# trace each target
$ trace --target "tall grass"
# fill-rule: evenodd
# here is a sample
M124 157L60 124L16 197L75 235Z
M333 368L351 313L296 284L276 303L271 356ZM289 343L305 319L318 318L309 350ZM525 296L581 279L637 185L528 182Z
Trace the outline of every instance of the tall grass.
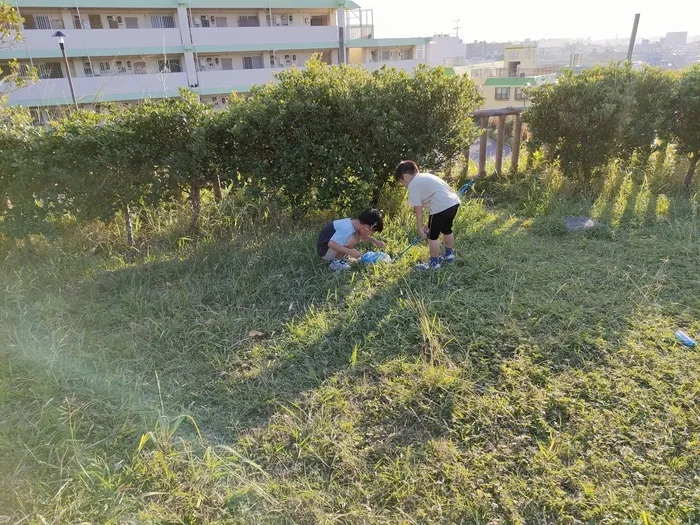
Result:
M458 263L433 274L415 274L411 265L428 253L424 246L414 248L398 263L331 275L314 257L315 236L325 214L295 224L271 205L247 205L233 194L219 204L208 200L198 236L186 230L187 212L177 208L142 213L137 224L137 251L124 251L118 226L66 224L60 241L33 240L6 248L0 272L0 470L0 513L9 523L647 523L699 523L700 357L672 339L676 328L700 336L697 199L674 190L676 167L668 161L658 173L653 162L644 176L613 169L598 184L580 192L553 170L480 182L456 219ZM413 223L407 211L391 214L384 237L395 253L411 242ZM564 234L561 218L578 214L594 216L605 225L598 233ZM402 193L388 188L385 208L396 209Z

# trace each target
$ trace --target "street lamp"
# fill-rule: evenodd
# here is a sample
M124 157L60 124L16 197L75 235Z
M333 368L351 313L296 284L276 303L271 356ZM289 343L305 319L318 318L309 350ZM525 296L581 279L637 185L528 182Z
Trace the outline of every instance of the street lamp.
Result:
M60 49L64 60L65 68L66 66L67 77L74 105L78 110L78 105L76 99L70 68L67 58L64 45L65 39L68 35L67 35L61 31L57 31L51 36L57 38L58 38Z

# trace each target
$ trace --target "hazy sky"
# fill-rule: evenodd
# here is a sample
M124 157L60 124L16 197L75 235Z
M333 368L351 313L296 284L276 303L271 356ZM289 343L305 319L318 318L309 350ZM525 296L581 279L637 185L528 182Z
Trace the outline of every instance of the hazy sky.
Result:
M643 37L661 36L670 31L688 31L690 36L700 34L700 0L588 0L573 2L561 0L355 0L362 8L373 9L376 38L398 37L431 36L435 33L453 33L456 19L460 19L460 36L466 43L474 40L501 41L547 38L574 37L590 37L597 39L620 37L629 38L635 13L641 14L638 36Z

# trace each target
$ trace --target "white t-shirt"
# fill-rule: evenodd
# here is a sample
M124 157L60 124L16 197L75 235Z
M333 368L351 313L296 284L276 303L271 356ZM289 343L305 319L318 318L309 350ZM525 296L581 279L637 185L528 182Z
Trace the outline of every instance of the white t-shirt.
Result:
M333 225L335 232L330 240L336 242L342 246L345 246L349 240L355 233L355 229L352 222L352 218L346 218L333 221Z
M408 195L408 204L411 206L422 206L428 209L431 216L446 210L460 203L460 199L456 192L444 181L440 178L430 173L419 173L413 177L407 187Z

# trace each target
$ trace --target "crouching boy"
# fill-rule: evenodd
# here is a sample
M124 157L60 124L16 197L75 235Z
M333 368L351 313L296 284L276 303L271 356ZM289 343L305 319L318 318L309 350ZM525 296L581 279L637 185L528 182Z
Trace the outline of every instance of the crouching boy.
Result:
M351 268L347 260L348 257L357 259L361 257L361 253L354 248L359 241L367 241L382 249L386 247L385 243L373 238L371 234L383 232L383 220L380 212L375 209L366 209L360 213L356 219L346 218L333 221L325 226L320 233L317 243L317 253L325 261L329 263L329 269L333 271L346 271Z

